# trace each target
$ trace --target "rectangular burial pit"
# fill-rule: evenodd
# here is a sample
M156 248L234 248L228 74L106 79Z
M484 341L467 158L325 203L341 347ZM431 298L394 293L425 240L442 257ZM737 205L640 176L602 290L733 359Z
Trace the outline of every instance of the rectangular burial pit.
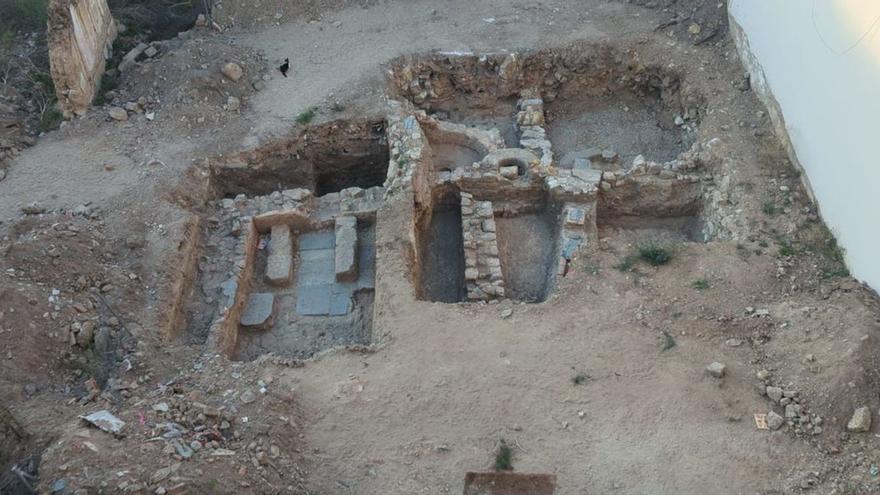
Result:
M527 302L543 302L551 291L556 265L555 264L559 230L558 216L554 209L545 206L535 211L520 212L515 214L495 214L495 219L498 248L507 296L512 299Z
M352 216L336 217L334 227L315 231L293 232L293 276L290 282L282 287L267 278L267 270L272 252L272 238L268 238L268 246L257 253L251 296L270 294L274 296L275 311L270 325L251 327L240 325L236 358L242 360L250 360L267 353L298 359L307 358L323 350L347 344L367 344L371 342L375 270L375 226L371 223L357 220Z
M461 201L458 191L451 189L435 191L436 198L432 210L420 223L418 230L419 265L420 269L419 279L420 283L419 298L424 300L449 303L460 302L466 300L465 263L462 229Z

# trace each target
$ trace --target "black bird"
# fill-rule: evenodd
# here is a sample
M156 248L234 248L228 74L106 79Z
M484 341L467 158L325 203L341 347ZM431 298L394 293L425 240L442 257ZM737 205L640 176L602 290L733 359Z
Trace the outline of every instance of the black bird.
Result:
M280 72L282 73L284 77L287 77L287 74L289 70L289 59L285 57L285 60L283 64L279 67Z

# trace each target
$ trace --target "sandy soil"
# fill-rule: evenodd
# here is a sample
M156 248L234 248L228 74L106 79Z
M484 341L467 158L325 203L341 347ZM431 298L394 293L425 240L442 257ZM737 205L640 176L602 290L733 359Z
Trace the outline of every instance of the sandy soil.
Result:
M12 162L0 187L0 327L4 358L0 386L5 405L32 436L12 451L10 460L45 451L38 484L46 489L58 480L111 493L184 484L194 493L461 493L466 471L490 470L501 438L513 446L515 471L556 473L559 494L639 493L868 493L879 488L870 468L880 464L875 436L844 431L853 408L866 404L876 411L878 312L876 295L837 272L812 206L781 151L754 96L737 88L743 74L731 42L722 35L707 40L688 34L688 21L662 26L685 5L701 3L691 21L718 27L718 14L702 2L666 2L657 9L604 0L531 4L506 1L360 2L264 23L254 19L222 33L198 30L122 81L121 101L150 94L156 120L135 116L126 123L111 122L103 108L46 136ZM381 246L373 349L367 352L330 351L298 367L270 359L231 364L189 338L164 340L160 332L170 277L177 268L190 215L206 216L203 160L250 148L297 130L296 115L316 106L316 122L383 112L384 64L397 55L423 51L478 52L561 46L581 40L639 48L643 58L677 67L709 97L697 138L722 138L727 158L715 173L731 187L717 210L734 234L728 241L676 244L672 263L657 268L641 263L619 271L638 236L612 230L593 255L579 259L545 302L537 304L460 305L416 301L403 246ZM204 403L224 408L238 435L222 445L238 453L227 460L197 455L155 483L156 472L177 460L148 441L164 417L151 407L171 397L190 422ZM754 387L758 370L768 370L773 383L798 391L811 411L823 417L825 433L816 436L756 429L753 416L772 407ZM137 426L137 433L119 441L77 426L77 415L107 407ZM68 344L67 328L87 317L114 330L104 357ZM219 67L230 59L243 64L247 77L234 85L219 76ZM725 379L708 378L703 369L714 360L728 365ZM660 159L674 146L643 128ZM106 393L83 402L92 376ZM229 95L242 98L241 113L222 109ZM292 59L290 78L272 70L285 57ZM21 208L34 202L46 213L25 216ZM262 388L269 394L253 403L241 398ZM80 205L99 209L94 218L75 213ZM380 218L378 228L394 228L402 219ZM281 452L264 464L271 443ZM59 302L47 300L59 288Z

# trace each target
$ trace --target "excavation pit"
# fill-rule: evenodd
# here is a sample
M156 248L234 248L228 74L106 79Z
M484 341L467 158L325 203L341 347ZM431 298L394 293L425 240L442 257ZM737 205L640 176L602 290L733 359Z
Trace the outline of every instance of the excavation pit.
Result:
M293 279L285 286L279 287L267 282L262 275L266 269L270 255L267 249L260 250L256 257L252 293L270 294L275 298L276 312L273 323L266 328L250 328L240 325L235 358L242 360L251 360L268 353L297 359L307 358L325 349L352 344L368 344L371 339L375 269L375 227L369 223L363 222L355 227L356 239L355 244L336 242L339 237L335 228L295 233L296 242L293 248ZM356 256L356 273L350 277L340 277L337 260L348 255L343 250Z
M635 157L642 155L661 162L674 159L693 144L694 134L684 129L684 121L680 126L675 124L677 110L664 106L659 98L640 97L628 91L621 90L620 92L593 96L579 95L568 98L559 97L546 106L548 136L560 161L560 166L570 168L576 157L599 154L593 161L604 170L617 171L630 167ZM601 158L603 150L606 156Z
M414 255L413 278L416 299L447 303L485 302L506 298L535 304L545 301L580 250L591 249L602 236L675 241L704 239L701 217L703 193L699 154L689 148L689 134L699 121L699 99L688 94L677 76L655 67L645 67L611 50L594 47L585 52L467 56L433 55L392 62L390 96L394 97L384 118L332 122L310 127L297 136L214 162L211 168L218 212L202 260L201 293L189 312L218 350L243 361L268 353L304 359L331 347L372 342L377 247L400 244L376 239L377 232L402 236ZM378 209L413 208L401 218L412 218L412 224L377 230Z
M191 305L190 313L197 340L201 334L216 348L233 359L251 360L268 353L292 359L304 359L333 347L370 344L372 333L376 256L376 211L382 205L389 154L382 121L364 120L351 122L337 122L316 126L289 140L270 143L258 149L212 164L213 186L219 199L212 202L214 210L201 263L200 291Z
M447 190L441 193L435 203L432 211L419 230L420 276L420 299L439 302L452 303L466 300L465 261L463 244L461 202L458 191Z
M541 302L545 300L551 288L556 266L555 258L559 232L558 215L546 208L541 211L525 213L509 217L496 214L497 243L506 290L509 297L515 300L527 302Z
M347 188L357 188L366 189L383 185L387 174L389 154L384 128L384 122L380 119L364 119L352 121L336 121L311 127L308 131L289 139L270 143L254 150L221 160L212 166L213 182L217 195L233 199L237 194L254 195L268 195L277 191L300 188L306 189L319 196L341 191Z

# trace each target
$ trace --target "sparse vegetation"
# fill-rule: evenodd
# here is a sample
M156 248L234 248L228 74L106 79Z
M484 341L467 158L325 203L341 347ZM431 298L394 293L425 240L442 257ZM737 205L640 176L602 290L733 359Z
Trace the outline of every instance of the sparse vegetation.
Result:
M769 216L774 216L778 214L782 211L774 202L769 201L764 203L762 210L763 213Z
M512 449L502 437L497 453L496 451L495 464L495 471L513 471L512 460Z
M792 256L796 253L793 246L790 241L784 240L780 240L779 243L778 255L781 257L787 257Z
M37 127L38 132L45 132L57 128L63 120L63 116L60 110L53 104L52 106L44 110L41 115Z
M672 258L672 253L667 249L653 242L638 247L638 252L639 258L653 266L659 266L668 263Z
M701 279L696 279L691 282L691 287L698 290L702 290L709 289L711 285L708 279L704 278L699 278Z
M586 383L589 378L588 374L583 373L579 373L572 377L572 380L573 384L577 385L581 385L585 383Z
M636 260L633 256L626 256L618 263L613 267L617 270L621 272L628 272L633 270L634 264Z
M317 110L315 107L312 107L300 113L295 119L296 123L303 125L307 124L312 121L316 114Z
M662 333L663 339L662 350L665 351L669 350L675 347L677 344L673 336L668 332L664 330Z
M13 33L17 30L28 30L33 31L44 30L46 25L48 0L0 0L0 39L9 35L6 33Z

